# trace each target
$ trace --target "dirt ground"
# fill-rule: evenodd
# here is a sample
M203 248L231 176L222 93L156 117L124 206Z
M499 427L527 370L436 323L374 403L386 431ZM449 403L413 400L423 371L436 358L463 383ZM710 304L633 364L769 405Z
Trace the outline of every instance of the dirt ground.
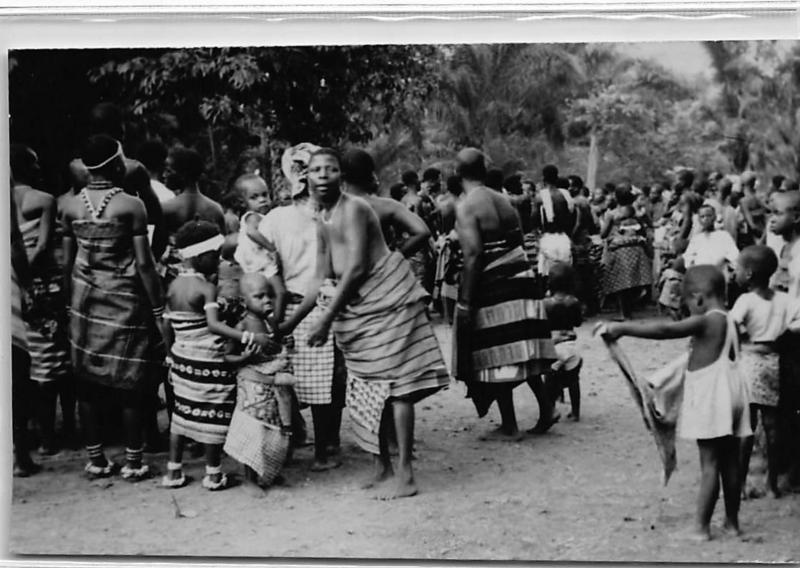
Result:
M544 436L529 436L517 443L478 441L479 435L497 425L496 409L479 421L461 383L417 405L417 473L421 494L398 502L379 502L357 487L369 470L371 458L354 445L344 420L344 467L325 473L310 473L311 449L302 449L285 472L289 485L273 488L258 500L240 487L213 494L201 488L202 460L187 461L186 472L195 479L188 487L173 491L161 489L157 478L133 485L119 479L90 482L81 475L85 457L79 452L66 452L44 461L45 472L27 479L15 480L9 541L12 553L23 554L330 558L715 562L800 562L800 495L745 501L740 516L745 535L738 538L721 534L722 504L718 503L712 542L699 544L677 537L692 521L699 469L695 444L680 440L678 447L679 468L666 488L661 487L657 453L619 373L599 340L591 338L591 321L579 330L584 355L582 420L579 424L563 420ZM653 342L625 338L622 344L638 372L653 371L686 349L686 341ZM523 385L514 392L521 427L530 428L538 417L532 393ZM167 455L150 456L150 462L163 471ZM439 325L436 330L447 349L447 330ZM122 461L122 448L113 448L116 459ZM237 466L226 459L229 472ZM185 516L176 517L176 505ZM564 417L569 407L560 405Z

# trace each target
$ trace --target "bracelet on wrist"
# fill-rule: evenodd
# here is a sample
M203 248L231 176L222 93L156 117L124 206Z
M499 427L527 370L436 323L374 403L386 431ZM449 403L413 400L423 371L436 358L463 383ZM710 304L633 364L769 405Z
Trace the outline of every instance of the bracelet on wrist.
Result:
M463 302L459 302L456 304L456 308L458 309L470 311L472 310L472 306L468 303Z
M252 343L255 334L253 332L247 331L243 331L242 333L241 342L243 345L247 345L251 343Z
M161 307L156 307L152 308L152 313L155 318L163 317L165 310L164 306L159 306Z

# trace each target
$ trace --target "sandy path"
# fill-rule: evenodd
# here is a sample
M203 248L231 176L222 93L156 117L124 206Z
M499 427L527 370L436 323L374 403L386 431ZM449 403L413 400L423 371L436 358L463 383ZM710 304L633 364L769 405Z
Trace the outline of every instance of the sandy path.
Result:
M655 450L619 375L599 341L590 337L591 324L585 324L579 333L584 352L582 423L561 422L548 434L513 443L478 442L479 434L495 426L496 410L490 411L490 419L479 420L459 383L420 404L417 413L417 474L422 493L415 498L391 503L376 501L357 488L358 481L369 471L370 458L352 443L345 423L344 467L319 475L308 472L310 449L303 449L285 473L291 486L272 489L260 500L240 488L214 494L200 488L201 461L187 461L187 472L196 479L189 487L172 492L160 489L156 479L133 485L120 480L89 482L80 474L84 459L80 453L65 453L46 462L45 473L15 482L10 529L10 550L22 554L155 555L531 560L700 561L800 561L800 495L776 500L758 499L744 503L741 519L747 535L739 539L720 534L721 502L716 513L715 541L704 544L689 543L673 536L691 523L699 468L694 444L679 442L679 469L667 488L660 487L660 468ZM685 341L655 342L627 339L622 342L638 372L653 371L685 349ZM521 427L530 427L536 420L535 398L523 385L515 393ZM192 518L175 518L172 496L180 505ZM167 458L160 454L151 460L162 469ZM446 331L437 329L445 344Z

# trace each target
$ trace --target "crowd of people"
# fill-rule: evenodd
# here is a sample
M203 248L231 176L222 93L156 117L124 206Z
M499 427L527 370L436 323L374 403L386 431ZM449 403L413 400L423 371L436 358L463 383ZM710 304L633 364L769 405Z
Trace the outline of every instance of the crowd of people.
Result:
M340 466L342 409L347 408L357 445L374 455L375 470L364 485L386 500L417 493L412 466L415 404L449 385L451 377L461 381L481 418L496 401L502 424L485 439L520 440L512 390L525 382L537 398L540 417L530 433L543 434L561 419L555 403L568 390L571 420L579 420L581 359L576 331L585 319L612 307L619 317L603 329L606 336L693 337L685 373L681 434L699 442L702 476L696 535L705 538L722 479L728 526L738 531L739 498L759 493L744 483L759 416L765 433L766 491L776 497L797 479L800 364L796 331L800 331L800 193L796 182L778 176L764 192L752 171L736 176L679 170L671 181L636 187L628 183L587 189L579 176L563 177L556 166L545 165L538 180L493 169L479 149L465 148L455 156L451 176L436 168L404 173L400 182L382 191L372 157L361 148L340 152L305 142L287 149L281 159L287 195L278 200L256 166L239 173L219 202L199 191L205 160L195 149L147 142L133 160L124 154L122 112L104 102L89 117L93 132L70 167L70 190L56 197L41 186L41 168L34 148L12 143L12 334L15 476L35 474L30 424L35 422L41 454L50 455L77 441L76 403L89 478L119 475L134 482L154 475L142 454L169 448L161 483L168 488L184 487L183 452L201 452L207 461L201 486L216 492L232 485L222 466L223 452L242 464L246 484L263 490L276 482L291 452L313 437L313 472ZM447 366L431 322L437 317L452 326L453 351ZM123 465L106 458L103 445L115 430L126 446ZM665 317L643 323L631 322L636 310L655 301ZM168 443L158 429L161 404L169 418ZM302 409L310 408L313 436L307 435ZM57 402L61 405L61 437L56 435Z

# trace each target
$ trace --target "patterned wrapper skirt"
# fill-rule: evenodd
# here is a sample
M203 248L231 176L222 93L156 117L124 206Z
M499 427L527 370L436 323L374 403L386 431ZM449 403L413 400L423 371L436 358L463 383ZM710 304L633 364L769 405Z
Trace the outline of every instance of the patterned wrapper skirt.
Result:
M618 246L609 243L604 260L603 289L605 295L646 286L651 286L653 281L652 263L643 245L634 244Z
M275 373L262 373L258 366L248 366L241 369L237 375L237 390L236 405L225 442L224 451L233 458L254 470L265 484L271 484L279 474L287 458L290 444L291 410L292 399L291 386L274 385Z
M235 406L236 388L235 377L230 365L224 361L225 341L208 330L205 315L186 312L168 312L167 316L175 332L175 341L172 348L169 376L174 395L174 402L170 432L187 437L204 444L224 444Z
M46 383L62 379L69 376L71 371L69 347L67 314L61 284L63 277L56 269L48 273L36 275L32 280L25 303L24 316L31 359L31 379L39 383Z
M386 402L394 398L402 398L416 402L449 385L449 377L425 307L427 295L415 278L406 260L398 252L392 252L375 265L359 292L359 297L340 313L332 326L337 342L343 354L349 375L347 398L347 404L358 442L366 451L377 454L380 417Z
M453 339L454 375L467 383L468 395L473 401L479 416L484 416L495 398L497 384L517 385L532 377L547 371L558 358L552 341L543 301L534 298L536 278L521 247L511 247L486 253L487 261L479 283L473 322L469 328L462 329L457 320L454 329Z

